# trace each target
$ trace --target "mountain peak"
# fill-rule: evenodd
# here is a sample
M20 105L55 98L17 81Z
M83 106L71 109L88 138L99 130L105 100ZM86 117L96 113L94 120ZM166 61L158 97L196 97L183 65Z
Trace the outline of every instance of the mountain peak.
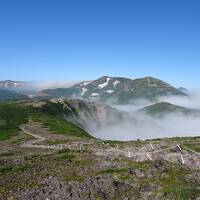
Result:
M103 76L97 79L102 79L111 78L111 77L106 75L104 76Z
M144 77L142 78L136 79L133 81L143 82L150 85L150 84L154 84L154 86L157 86L155 84L162 85L168 87L173 87L171 85L166 82L156 78L152 77Z
M122 104L139 99L144 99L153 100L161 96L172 95L187 95L169 84L161 80L151 77L146 77L132 80L132 79L121 77L117 77L103 76L98 79L92 81L82 82L73 86L69 88L53 90L43 91L43 93L46 93L52 97L59 97L70 98L74 97L79 98L98 101L106 103L108 100L113 102Z

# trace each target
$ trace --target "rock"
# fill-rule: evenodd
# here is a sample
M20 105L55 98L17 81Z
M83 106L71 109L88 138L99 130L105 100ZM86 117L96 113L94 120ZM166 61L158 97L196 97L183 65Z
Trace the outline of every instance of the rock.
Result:
M12 164L17 165L21 164L21 159L17 158L17 159L12 160Z
M0 200L3 200L3 197L0 193Z
M158 174L158 171L161 175L161 177L163 177L167 174L168 170L168 162L164 160L157 160L151 164L147 172L147 177L149 177L150 178L155 176L157 172Z
M145 176L144 172L140 169L135 169L130 171L129 172L129 173L135 175L137 177L144 177Z

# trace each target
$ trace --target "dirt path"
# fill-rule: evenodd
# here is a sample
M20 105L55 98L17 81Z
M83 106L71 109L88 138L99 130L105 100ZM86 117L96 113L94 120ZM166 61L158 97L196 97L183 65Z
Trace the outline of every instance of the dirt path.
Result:
M47 139L39 135L35 134L32 133L26 130L22 127L19 127L23 132L35 138L35 142L41 142L45 140Z

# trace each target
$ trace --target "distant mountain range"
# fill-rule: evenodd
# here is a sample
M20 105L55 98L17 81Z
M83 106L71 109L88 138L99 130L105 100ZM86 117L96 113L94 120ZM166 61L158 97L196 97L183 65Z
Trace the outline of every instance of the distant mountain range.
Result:
M10 89L14 90L20 87L25 86L23 85L27 82L19 81L6 80L4 81L0 81L0 88L3 89Z
M23 87L23 85L26 83L22 81L14 81L10 80L6 80L4 81L0 81L0 101L6 101L15 100L28 99L28 96L21 93L19 93L17 92L18 88Z
M96 80L90 81L85 81L81 82L69 87L65 88L56 88L42 90L37 93L31 93L31 89L33 88L33 82L14 81L8 80L4 81L0 81L0 101L14 100L19 99L25 99L34 97L34 99L41 99L64 98L68 99L71 98L75 98L102 103L106 103L113 104L111 103L122 104L126 104L134 101L140 99L146 99L153 102L159 97L171 95L176 96L188 96L188 91L184 88L176 88L165 82L156 78L148 77L133 80L128 78L104 76Z
M44 90L37 94L36 97L45 98L79 98L84 99L101 102L105 103L110 102L125 104L138 99L143 99L154 100L159 97L164 96L170 95L181 96L187 96L187 93L186 93L180 89L178 89L165 82L155 78L149 77L142 78L133 80L131 79L119 77L112 77L105 76L93 81L85 81L68 88L64 88L50 89Z
M32 96L43 90L51 88L51 89L60 88L66 88L75 84L76 83L81 82L79 81L18 81L6 80L4 81L0 81L0 89L12 90L19 93L30 96Z

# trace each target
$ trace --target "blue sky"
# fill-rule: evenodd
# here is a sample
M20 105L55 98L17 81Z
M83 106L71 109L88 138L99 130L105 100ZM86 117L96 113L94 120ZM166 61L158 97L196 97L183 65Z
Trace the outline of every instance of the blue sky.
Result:
M147 76L153 76L164 80L176 86L195 87L199 87L200 83L200 0L16 0L0 0L0 79L27 80L79 80L94 79L104 75L117 76L124 76L132 78Z

